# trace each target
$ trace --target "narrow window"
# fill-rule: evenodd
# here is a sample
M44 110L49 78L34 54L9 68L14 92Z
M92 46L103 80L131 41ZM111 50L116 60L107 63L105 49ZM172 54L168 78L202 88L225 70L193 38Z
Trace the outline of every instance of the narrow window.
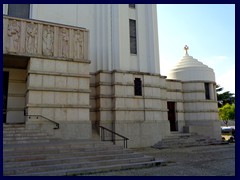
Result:
M8 15L11 16L15 17L28 19L29 17L30 8L30 4L8 4Z
M135 78L134 83L134 92L135 96L142 96L142 82L140 78Z
M129 4L130 9L131 8L135 8L135 4Z
M137 54L137 44L136 29L136 21L131 19L130 18L129 23L130 39L130 53L133 54Z
M204 83L205 87L205 97L206 99L210 99L210 92L209 87L209 83Z

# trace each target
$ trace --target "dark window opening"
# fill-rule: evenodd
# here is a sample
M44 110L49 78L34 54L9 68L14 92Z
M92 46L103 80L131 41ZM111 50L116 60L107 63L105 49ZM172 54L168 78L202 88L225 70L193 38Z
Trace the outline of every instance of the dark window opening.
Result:
M11 16L15 17L28 19L30 14L30 4L8 4L8 15Z
M135 8L135 4L129 4L130 9L131 8Z
M137 54L137 44L136 29L136 21L131 19L130 18L129 23L130 39L130 53L133 54Z
M206 99L210 99L210 92L209 87L209 83L204 83L205 87L205 97Z
M142 96L142 82L140 78L135 78L134 83L134 92L135 96Z

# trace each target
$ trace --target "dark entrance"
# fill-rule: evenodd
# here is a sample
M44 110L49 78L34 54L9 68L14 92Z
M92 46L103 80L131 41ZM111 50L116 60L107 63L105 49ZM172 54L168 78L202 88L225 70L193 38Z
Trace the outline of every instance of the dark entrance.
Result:
M170 123L170 130L173 131L177 131L176 121L175 108L175 102L167 102L168 114L168 119Z
M3 123L6 123L7 107L8 91L8 86L9 76L9 72L3 72Z

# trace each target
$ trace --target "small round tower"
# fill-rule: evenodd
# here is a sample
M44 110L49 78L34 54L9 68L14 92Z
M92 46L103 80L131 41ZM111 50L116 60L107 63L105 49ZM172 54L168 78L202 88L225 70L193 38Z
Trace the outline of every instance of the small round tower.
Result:
M186 45L184 48L185 54L183 57L176 65L167 75L167 79L179 80L182 82L183 104L185 125L182 131L196 133L213 138L219 140L221 139L220 124L218 113L217 99L216 94L216 88L215 75L213 69L194 58L188 54L189 47Z
M188 54L189 47L187 45L184 47L185 53L185 54L183 57L169 73L167 77L170 79L174 79L184 81L199 81L214 82L215 84L215 75L213 69L208 67L209 66L205 65L201 62L194 58Z

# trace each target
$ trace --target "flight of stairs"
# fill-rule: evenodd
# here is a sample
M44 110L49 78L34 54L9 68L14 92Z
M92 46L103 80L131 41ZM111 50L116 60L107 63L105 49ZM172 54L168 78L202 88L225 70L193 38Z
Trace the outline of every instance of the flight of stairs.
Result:
M126 149L120 146L114 145L110 142L102 142L98 140L63 140L54 138L38 130L27 130L24 125L3 125L3 176L67 176L82 175L90 173L110 171L153 166L162 164L160 161L155 161L155 157L148 156L138 153L133 152L132 150Z
M224 142L213 139L199 135L191 133L186 133L172 132L171 135L167 136L161 141L160 141L153 146L155 148L161 149L164 148L176 148L183 147L200 146L217 144L221 144Z

